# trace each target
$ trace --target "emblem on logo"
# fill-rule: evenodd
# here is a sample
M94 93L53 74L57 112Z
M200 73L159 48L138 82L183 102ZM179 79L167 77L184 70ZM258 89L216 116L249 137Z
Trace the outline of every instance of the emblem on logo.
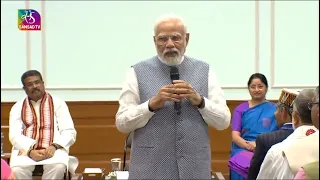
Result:
M41 17L39 13L35 10L31 9L18 9L18 28L19 30L32 31L37 31L41 30Z

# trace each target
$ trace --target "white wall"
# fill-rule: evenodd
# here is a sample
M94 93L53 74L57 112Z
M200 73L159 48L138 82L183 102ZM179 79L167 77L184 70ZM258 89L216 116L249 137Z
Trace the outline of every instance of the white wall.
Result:
M277 99L282 87L297 89L318 87L319 63L319 16L318 1L262 1L258 2L252 1L185 1L172 1L168 2L154 1L147 2L131 1L26 1L1 1L1 102L18 100L26 96L21 88L20 76L28 69L36 69L42 72L48 91L68 101L96 101L117 100L126 70L135 63L152 56L156 53L152 38L154 21L161 14L173 12L185 18L190 34L190 41L186 54L206 61L214 68L222 85L228 100L237 100L250 99L245 85L250 75L255 72L260 72L266 75L270 84L268 99ZM31 32L19 31L17 27L17 10L29 7L36 10L42 15L42 32Z

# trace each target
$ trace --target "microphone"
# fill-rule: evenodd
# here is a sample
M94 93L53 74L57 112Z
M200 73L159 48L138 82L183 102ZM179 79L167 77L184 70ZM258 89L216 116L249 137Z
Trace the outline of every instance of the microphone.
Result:
M170 76L172 83L175 80L179 80L179 71L177 67L175 66L170 66ZM174 109L179 116L181 113L181 102L175 102L174 105Z

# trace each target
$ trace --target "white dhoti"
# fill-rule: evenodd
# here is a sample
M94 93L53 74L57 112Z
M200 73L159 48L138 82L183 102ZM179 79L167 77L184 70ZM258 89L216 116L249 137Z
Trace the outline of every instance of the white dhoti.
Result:
M79 162L77 158L72 156L69 156L67 152L61 149L57 149L59 150L56 150L54 156L48 159L47 159L40 161L35 161L28 157L29 156L20 155L18 156L19 151L17 150L13 150L11 156L10 162L10 166L13 170L13 171L17 170L20 174L22 176L28 176L22 178L27 179L31 176L34 169L35 165L44 165L44 171L48 169L48 173L52 174L50 175L46 175L45 173L43 178L47 179L51 179L51 177L56 177L56 175L54 171L56 168L57 172L57 177L60 172L61 168L64 168L62 172L69 171L72 175L76 172L75 171L79 164ZM49 165L48 168L45 167L47 165Z

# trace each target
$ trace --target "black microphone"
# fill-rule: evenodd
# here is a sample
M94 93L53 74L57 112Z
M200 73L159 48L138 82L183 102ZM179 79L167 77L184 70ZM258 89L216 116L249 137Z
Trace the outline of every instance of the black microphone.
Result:
M179 80L179 72L178 68L174 66L170 66L170 76L172 83L175 80ZM174 109L177 113L179 116L181 113L181 102L175 102L174 105Z

